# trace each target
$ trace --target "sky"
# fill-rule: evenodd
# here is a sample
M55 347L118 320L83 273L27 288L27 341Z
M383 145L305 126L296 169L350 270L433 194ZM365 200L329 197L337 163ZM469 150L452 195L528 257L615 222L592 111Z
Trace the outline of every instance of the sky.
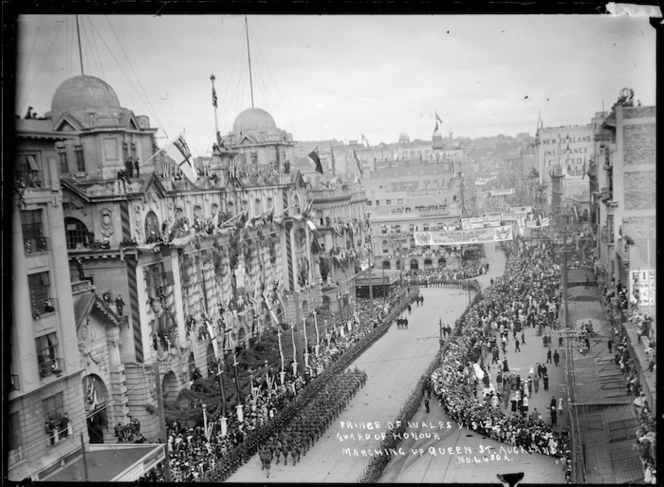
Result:
M371 144L397 142L400 133L426 140L431 139L436 111L442 120L441 132L472 138L524 132L534 134L540 114L545 126L587 124L603 105L608 111L622 88L631 87L643 105L655 105L655 31L646 19L589 15L471 15L393 15L289 16L247 15L255 107L267 109L279 127L293 134L295 141L360 139L363 133ZM209 155L215 131L210 77L213 73L219 102L218 121L221 134L229 132L238 113L252 106L244 15L161 16L80 15L79 20L84 73L104 79L115 90L122 106L149 117L162 146L183 132L194 155ZM54 91L67 78L81 74L75 15L24 15L19 18L16 113L23 115L31 105L39 116L49 111Z

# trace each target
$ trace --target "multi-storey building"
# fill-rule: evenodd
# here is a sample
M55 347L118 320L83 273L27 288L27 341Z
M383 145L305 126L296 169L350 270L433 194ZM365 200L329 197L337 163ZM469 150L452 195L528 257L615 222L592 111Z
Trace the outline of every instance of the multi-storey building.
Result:
M540 126L537 131L536 140L538 160L539 184L543 187L547 205L551 205L553 198L553 188L552 179L561 178L562 202L568 205L589 201L588 182L585 176L593 149L592 134L592 126L589 124L581 126L545 127Z
M613 279L627 288L632 299L634 289L639 289L639 302L642 312L655 315L656 213L656 164L655 160L656 122L654 106L633 106L627 93L621 93L621 98L596 132L596 146L595 161L597 188L595 213L597 220L597 255L600 267L606 274L608 280Z
M15 187L11 218L11 229L13 253L11 286L13 290L11 308L13 326L9 334L10 370L7 435L9 478L17 480L46 471L62 459L76 454L80 449L79 433L85 433L85 412L81 394L82 367L78 357L71 287L65 242L65 227L55 144L62 140L62 136L43 129L44 121L35 119L16 120L17 140Z
M362 264L368 260L370 253L369 222L367 218L366 197L363 187L341 184L332 188L316 187L308 190L308 199L312 201L312 220L317 229L317 242L320 247L320 260L322 284L322 307L332 313L347 311L355 294L355 282L358 271Z
M98 423L126 424L128 413L141 421L143 434L150 440L158 436L155 377L169 400L189 384L196 368L205 376L211 364L223 359L227 351L244 345L276 320L295 323L321 303L319 255L312 253L312 233L303 215L308 209L304 182L299 172L290 170L293 136L279 129L266 111L252 108L242 112L211 158L198 167L195 183L187 179L166 152L157 150L149 119L121 106L115 92L104 81L90 76L75 76L58 87L53 97L51 111L41 120L30 120L24 137L49 148L26 150L19 164L21 177L31 184L41 178L43 188L24 188L25 216L14 215L15 239L26 252L14 261L18 292L14 306L17 322L35 322L31 337L23 327L16 335L15 374L29 381L19 385L14 397L32 395L39 372L39 393L29 397L40 406L17 402L14 408L21 415L68 412L72 423L80 424L87 412L90 441L109 441L109 434L98 427ZM14 421L36 428L36 420L13 416ZM21 438L39 433L21 431ZM47 160L49 175L43 172Z

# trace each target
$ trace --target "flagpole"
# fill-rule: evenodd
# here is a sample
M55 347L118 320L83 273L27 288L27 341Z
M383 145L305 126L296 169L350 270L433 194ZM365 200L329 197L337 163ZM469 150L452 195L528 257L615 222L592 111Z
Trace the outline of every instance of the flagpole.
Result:
M253 84L252 72L251 67L251 61L250 50L248 30L248 25L247 16L245 15L246 38L247 43L248 63L249 68L250 86L251 100L252 108L254 108Z
M214 118L215 126L215 139L218 139L219 130L218 123L218 116L217 107L218 109L216 92L214 83L216 78L215 78L214 74L210 74L211 85L212 83L213 103Z

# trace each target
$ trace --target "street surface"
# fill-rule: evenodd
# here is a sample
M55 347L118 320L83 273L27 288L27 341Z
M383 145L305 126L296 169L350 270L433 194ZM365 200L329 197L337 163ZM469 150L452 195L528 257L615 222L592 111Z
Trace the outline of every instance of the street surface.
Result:
M370 461L370 457L353 454L355 450L379 449L381 443L380 434L387 431L388 423L395 420L406 399L411 393L420 376L427 368L439 347L439 318L452 325L468 304L468 292L457 289L433 288L421 288L424 299L423 306L412 306L412 314L404 313L409 321L409 329L400 330L393 324L389 331L350 365L368 372L367 384L362 388L337 420L296 466L272 463L269 481L256 455L229 478L228 482L356 482ZM489 274L477 278L483 287L488 286L490 278L500 276L504 269L504 256L491 245L487 250L487 259L490 264ZM430 457L425 453L416 469L433 469L430 478L440 482L441 457ZM450 428L435 429L440 437L458 437L458 426L452 423ZM454 463L443 457L452 470L467 470L473 465L460 465L455 456ZM432 413L438 409L438 415L443 421L441 408L432 402ZM355 439L340 440L341 435L356 434ZM372 429L360 428L370 422L380 427ZM410 461L416 459L409 454L405 458ZM357 438L360 433L369 437ZM391 481L404 481L399 477ZM490 442L481 440L484 445Z

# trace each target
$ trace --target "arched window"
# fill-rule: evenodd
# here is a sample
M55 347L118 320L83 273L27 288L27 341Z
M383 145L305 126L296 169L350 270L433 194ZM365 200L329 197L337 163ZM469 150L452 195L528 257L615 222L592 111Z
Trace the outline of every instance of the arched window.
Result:
M145 221L145 235L146 241L151 241L157 238L160 233L160 224L157 216L154 211L150 211L146 216Z
M65 221L66 241L68 249L74 249L82 247L88 247L90 239L90 233L84 223L77 219L72 217L66 217Z
M254 208L255 206L255 215L258 215L262 213L263 211L262 205L262 201L260 198L256 198L255 201Z
M410 263L410 269L413 270L417 270L419 266L418 267L418 262L416 259L412 259Z
M438 259L438 267L441 268L442 268L446 266L446 259L443 257L442 257Z
M384 253L388 253L389 251L389 243L387 240L383 240L382 243L382 252Z
M272 197L268 197L267 200L267 209L269 209L273 207L273 201Z
M384 260L382 264L382 269L386 269L389 270L391 266L390 267L390 262L388 260Z
M202 207L199 205L195 205L194 208L194 217L197 218L203 218L203 214Z

